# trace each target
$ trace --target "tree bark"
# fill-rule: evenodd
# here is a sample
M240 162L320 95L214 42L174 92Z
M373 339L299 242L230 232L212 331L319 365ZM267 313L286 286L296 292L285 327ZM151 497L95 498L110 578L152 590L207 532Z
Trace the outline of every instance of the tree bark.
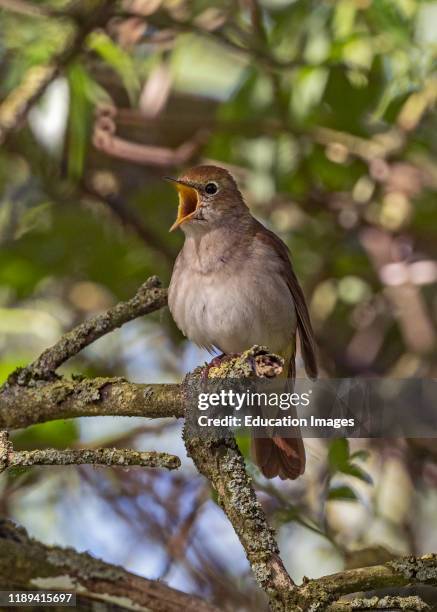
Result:
M0 429L15 429L50 420L74 418L88 416L130 416L154 418L173 417L183 417L183 402L181 385L175 384L138 384L130 383L121 378L101 378L85 379L78 381L61 378L52 382L38 382L31 386L5 384L0 390Z
M179 612L183 610L190 612L218 612L218 609L197 597L185 594L157 581L151 581L126 571L120 567L108 564L85 553L78 553L71 549L47 546L30 538L24 529L16 526L9 521L0 518L0 590L47 590L72 592L77 594L77 609L98 611L133 610L140 612Z

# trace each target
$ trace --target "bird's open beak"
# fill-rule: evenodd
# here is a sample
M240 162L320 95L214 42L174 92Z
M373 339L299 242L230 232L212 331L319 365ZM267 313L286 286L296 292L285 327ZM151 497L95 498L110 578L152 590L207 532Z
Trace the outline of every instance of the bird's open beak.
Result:
M191 218L194 214L199 204L199 197L196 188L187 183L187 182L169 177L165 177L165 179L171 181L174 185L178 192L179 198L178 212L176 221L171 227L169 231L173 231L183 223Z

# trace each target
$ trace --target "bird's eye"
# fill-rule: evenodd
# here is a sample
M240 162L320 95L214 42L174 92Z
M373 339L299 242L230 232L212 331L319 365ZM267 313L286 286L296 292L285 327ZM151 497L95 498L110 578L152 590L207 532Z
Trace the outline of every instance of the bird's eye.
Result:
M206 184L205 188L205 192L210 195L217 193L218 189L218 188L217 184L213 182L210 182Z

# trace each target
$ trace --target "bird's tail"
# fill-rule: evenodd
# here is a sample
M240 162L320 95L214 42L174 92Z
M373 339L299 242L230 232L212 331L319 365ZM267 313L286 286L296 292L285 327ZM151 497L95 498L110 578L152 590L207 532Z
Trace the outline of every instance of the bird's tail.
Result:
M305 451L302 439L301 437L291 438L271 437L273 438L253 438L252 451L254 459L263 474L267 478L273 478L278 476L282 479L295 479L304 473L305 467Z
M252 456L264 476L269 479L278 476L282 479L296 479L305 472L306 457L304 445L300 433L299 428L293 428L293 437L286 438L273 436L268 438L252 438ZM288 377L287 388L287 392L293 392L293 384L295 377L295 349L293 345L291 350L291 354L287 355L286 360L288 367L284 369L284 374ZM297 416L295 410L291 417Z

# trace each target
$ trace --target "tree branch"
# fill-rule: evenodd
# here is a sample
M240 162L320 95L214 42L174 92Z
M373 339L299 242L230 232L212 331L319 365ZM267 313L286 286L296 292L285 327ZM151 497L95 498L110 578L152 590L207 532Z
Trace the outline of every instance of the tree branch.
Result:
M163 167L184 165L192 160L206 143L209 137L209 131L204 129L198 131L191 139L184 142L174 149L166 147L136 143L116 135L117 127L116 128L117 107L106 105L98 108L93 130L93 144L95 148L107 155L135 163L151 166Z
M76 381L61 379L50 382L41 382L28 386L7 383L0 390L0 429L16 429L51 420L93 416L116 416L157 418L174 417L179 418L183 416L183 400L181 386L176 384L132 384L121 378L94 378Z
M16 429L51 420L74 418L88 416L131 416L153 418L180 418L184 416L184 401L182 384L139 384L131 383L122 378L98 378L75 380L56 378L49 381L35 380L26 376L20 385L15 382L21 373L10 375L8 382L0 388L0 429ZM273 376L280 366L271 355L261 351L254 360L246 362L246 367L254 370L260 375ZM229 376L232 376L234 359L226 365ZM26 377L30 384L25 385ZM236 363L243 364L241 360ZM62 338L58 344L63 342Z
M163 468L171 470L180 468L180 460L177 456L155 451L144 452L127 449L104 448L72 450L61 450L52 448L27 451L15 451L6 431L0 431L0 473L12 467L27 467L37 465L80 465L84 464L127 467L134 466L139 466L151 468Z
M210 481L217 493L219 503L228 517L245 551L253 573L259 585L269 596L271 608L282 612L289 611L354 610L360 607L350 607L352 602L335 602L344 595L418 583L437 585L437 555L429 555L419 558L409 557L388 562L384 565L350 570L315 580L307 580L299 587L292 580L281 561L273 530L269 527L264 513L256 497L251 481L246 472L244 460L230 431L220 440L196 428L196 419L190 408L201 389L204 378L203 369L199 369L188 375L183 383L184 401L186 409L184 435L185 445L199 472ZM210 369L210 378L250 378L263 376L262 370L252 365L263 351L258 347L254 347L237 358L229 360L219 368ZM279 372L265 372L270 376ZM357 599L353 605L358 606Z
M291 610L297 589L284 567L279 555L278 547L274 537L274 532L269 526L261 506L257 500L251 481L246 472L244 459L231 432L225 439L218 440L204 432L198 433L195 422L196 415L190 413L190 407L200 391L204 379L202 369L197 369L194 373L187 376L184 382L184 391L186 410L186 424L184 430L184 440L188 454L193 460L198 470L210 481L217 493L219 503L228 517L243 546L255 577L259 585L268 595L275 610ZM212 378L253 378L262 375L263 371L256 367L257 361L267 352L259 347L254 347L237 358L228 361L220 368L215 368L211 373ZM263 372L269 376L277 374L282 370L282 362L270 355L266 355L271 361L272 370Z
M61 337L57 343L43 352L36 361L25 368L17 370L8 379L9 384L28 385L31 381L42 380L53 380L56 369L66 361L99 338L127 322L160 309L167 304L167 289L162 289L159 279L155 276L149 278L139 289L134 297L126 302L121 302L106 312L98 315L86 321Z
M380 598L375 596L370 598L358 598L333 604L328 609L329 612L349 612L363 610L403 610L411 612L416 611L420 612L431 609L419 596L385 596Z
M329 611L336 611L342 609L331 605L342 596L355 593L367 592L396 587L404 587L416 584L421 584L437 586L437 554L428 554L421 557L408 556L395 559L384 564L362 568L353 569L312 580L306 579L300 589L300 595L303 601L310 602L321 601Z
M219 612L216 608L200 598L185 594L169 587L163 582L151 581L128 572L120 567L105 563L85 553L80 554L70 549L46 546L28 537L24 529L16 527L12 522L0 519L0 589L22 589L29 590L44 589L63 590L77 593L77 609L96 610L95 602L99 602L98 609L105 612L113 610L135 610L139 612L178 612L182 610L189 612Z

